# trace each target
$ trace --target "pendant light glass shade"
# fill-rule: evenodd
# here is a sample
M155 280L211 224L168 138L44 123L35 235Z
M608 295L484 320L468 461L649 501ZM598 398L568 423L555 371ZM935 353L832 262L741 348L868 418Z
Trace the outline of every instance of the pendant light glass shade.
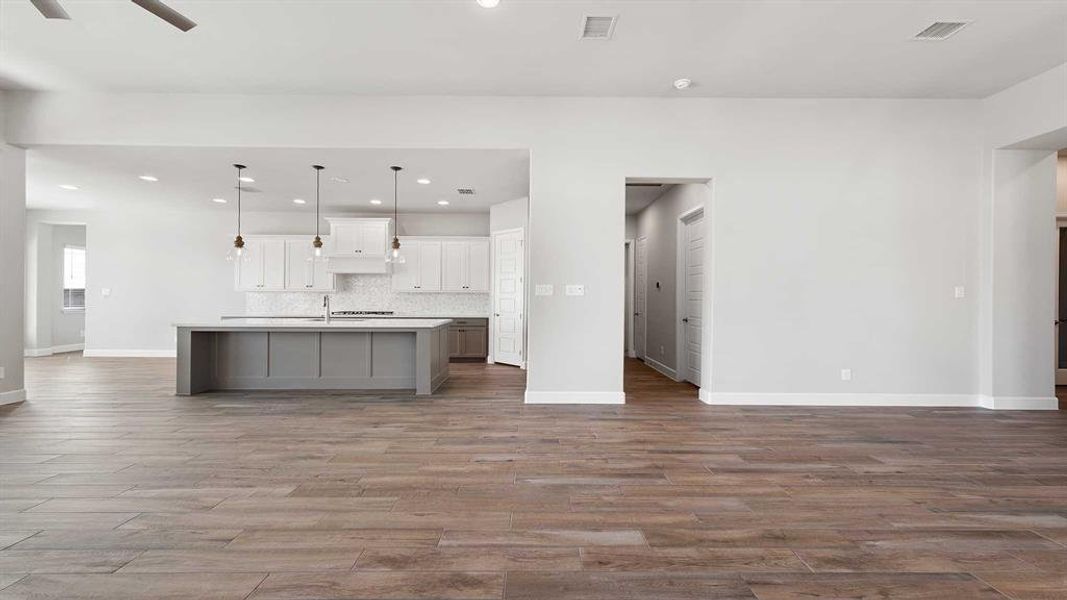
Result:
M398 174L403 168L399 166L391 166L390 168L394 174L394 234L391 245L391 249L386 259L386 263L398 264L402 264L406 262L404 255L401 252L401 244L398 237L399 225L397 208L398 204Z
M250 260L249 254L245 252L245 243L241 234L241 171L247 167L238 163L233 165L237 172L236 188L237 198L237 233L232 245L226 255L226 261L231 262L246 261Z
M308 260L315 262L325 262L326 258L324 250L324 243L320 236L320 180L321 172L325 167L321 165L311 165L316 173L315 229L315 236L312 242L312 253Z

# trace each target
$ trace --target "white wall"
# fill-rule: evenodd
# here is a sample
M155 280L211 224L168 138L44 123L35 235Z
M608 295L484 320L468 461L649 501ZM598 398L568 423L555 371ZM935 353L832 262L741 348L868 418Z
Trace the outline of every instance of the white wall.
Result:
M23 362L25 262L25 151L4 143L0 129L0 366L5 371L0 383L0 404L22 401L25 397ZM0 104L0 115L4 107Z
M672 186L661 196L637 214L637 238L647 238L648 271L646 300L646 339L645 358L653 361L670 376L674 377L677 369L676 329L678 321L677 308L677 229L679 216L691 209L708 204L710 199L710 188L704 184L680 184Z
M1057 163L1057 192L1056 211L1058 215L1067 215L1067 156L1059 156Z
M525 230L528 224L529 198L521 198L490 206L489 221L489 232L495 232L521 228Z
M9 126L12 140L21 143L394 147L530 148L532 180L530 222L531 283L586 284L586 296L531 297L528 398L538 401L619 401L622 397L622 342L624 198L625 177L713 178L714 303L705 308L716 329L711 352L705 353L708 392L960 394L976 393L976 306L973 298L953 299L953 286L976 283L982 103L963 100L807 100L538 98L381 98L326 96L99 95L15 93ZM224 225L214 234L206 224L196 241L205 244L229 233ZM839 381L841 367L853 368L854 381Z

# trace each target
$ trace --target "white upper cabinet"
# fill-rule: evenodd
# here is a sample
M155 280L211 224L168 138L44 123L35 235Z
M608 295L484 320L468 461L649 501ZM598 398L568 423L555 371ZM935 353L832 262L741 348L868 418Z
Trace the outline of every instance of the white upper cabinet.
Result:
M399 291L489 292L489 241L485 238L401 238L402 250L406 262L394 266L393 279L393 289Z
M401 238L401 250L406 262L394 264L393 269L392 286L395 291L441 291L441 262L442 242L434 240L421 240L414 238Z
M473 292L488 292L490 287L490 244L488 239L474 240L469 242L467 290Z
M327 270L331 273L371 274L388 272L387 253L391 239L390 234L391 218L326 218L330 225L330 235L332 243L328 245Z
M247 236L245 240L245 249L241 259L237 261L235 276L237 291L331 291L334 287L333 275L328 273L325 261L312 261L313 253L310 236Z
M245 238L245 244L244 251L236 266L236 277L237 289L245 291L276 291L285 289L286 248L284 239L270 238Z
M390 219L384 218L330 218L329 220L331 227L332 249L330 253L330 257L355 257L380 258L384 260L389 239L389 229Z
M286 272L286 289L292 291L332 291L334 287L334 275L328 273L325 259L315 260L314 251L311 240L305 237L286 240L287 267Z

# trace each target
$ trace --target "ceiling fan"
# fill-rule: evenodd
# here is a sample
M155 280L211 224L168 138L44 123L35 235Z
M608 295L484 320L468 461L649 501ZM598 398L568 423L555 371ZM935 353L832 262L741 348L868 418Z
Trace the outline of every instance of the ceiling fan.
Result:
M131 0L131 1L182 31L186 32L195 27L196 23L158 0ZM70 20L70 16L57 0L29 0L46 19L57 19Z

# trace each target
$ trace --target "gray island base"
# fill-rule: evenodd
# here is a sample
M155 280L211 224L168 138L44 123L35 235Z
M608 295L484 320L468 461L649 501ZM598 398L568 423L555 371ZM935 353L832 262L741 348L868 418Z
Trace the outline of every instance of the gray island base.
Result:
M417 395L430 395L448 378L449 370L447 329L450 319L380 319L323 321L319 319L233 319L207 323L177 324L177 395L187 395L216 390L393 390L414 389Z

